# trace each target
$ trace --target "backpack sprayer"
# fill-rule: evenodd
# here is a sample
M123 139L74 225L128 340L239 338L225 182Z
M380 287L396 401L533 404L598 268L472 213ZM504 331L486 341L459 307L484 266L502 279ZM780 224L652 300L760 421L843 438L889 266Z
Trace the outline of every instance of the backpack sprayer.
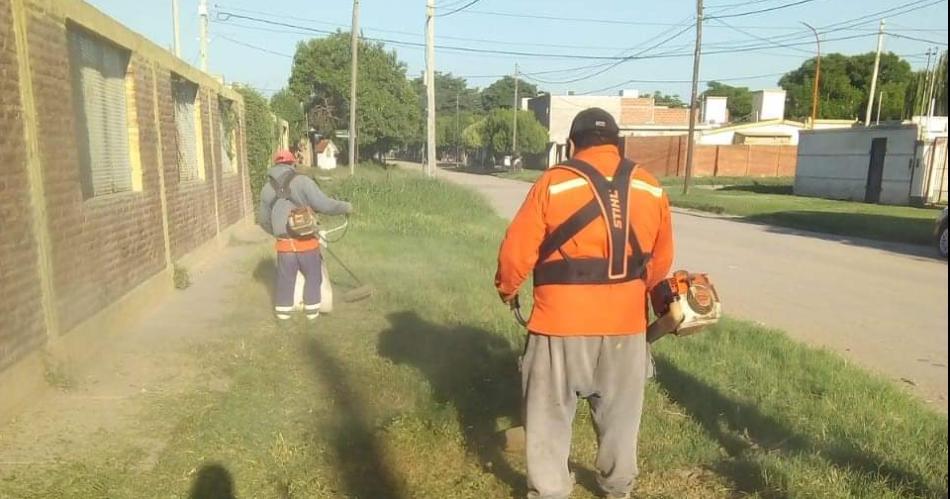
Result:
M348 228L349 220L348 215L341 224L329 230L318 230L317 234L321 242L321 253L330 255L350 276L358 286L346 292L343 296L343 301L348 303L362 300L370 297L373 293L372 287L363 283L349 267L345 264L341 258L330 249L330 243L339 242L345 235ZM321 313L332 313L333 301L333 291L327 269L326 261L324 258L321 263L322 282L321 287ZM295 290L294 303L301 307L303 303L303 292L305 280L303 274L298 272L297 278L295 282ZM330 238L335 233L341 233L336 238Z

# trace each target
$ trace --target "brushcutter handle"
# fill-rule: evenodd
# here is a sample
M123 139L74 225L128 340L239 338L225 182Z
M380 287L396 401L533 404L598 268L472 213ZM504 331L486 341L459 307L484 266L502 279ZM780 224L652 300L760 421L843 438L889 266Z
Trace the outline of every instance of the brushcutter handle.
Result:
M515 295L513 299L509 303L510 308L513 313L516 320L522 327L527 327L527 322L523 316L521 311L520 304L519 296Z

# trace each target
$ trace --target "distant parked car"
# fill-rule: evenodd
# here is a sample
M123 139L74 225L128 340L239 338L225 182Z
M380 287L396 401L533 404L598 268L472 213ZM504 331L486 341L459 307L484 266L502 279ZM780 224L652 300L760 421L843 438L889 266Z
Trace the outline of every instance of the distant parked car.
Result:
M944 208L935 223L934 235L938 251L942 257L947 258L948 256L948 209Z

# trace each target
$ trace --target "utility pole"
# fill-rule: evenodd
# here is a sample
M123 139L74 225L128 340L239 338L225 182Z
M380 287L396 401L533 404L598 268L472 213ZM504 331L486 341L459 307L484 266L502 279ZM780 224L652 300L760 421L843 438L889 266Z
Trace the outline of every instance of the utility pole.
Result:
M179 0L172 0L173 31L173 50L176 57L181 58L180 30L179 23Z
M520 106L519 97L519 70L517 62L515 65L514 82L513 122L512 129L512 157L511 162L512 170L516 170L516 167L515 163L517 155L517 114Z
M808 23L802 22L801 23L810 29L814 33L816 40L816 67L813 85L812 105L811 116L811 128L814 129L818 114L821 62L821 52L820 37L818 31Z
M459 165L460 163L460 139L461 141L460 132L460 114L459 95L457 92L456 99L456 164Z
M436 171L436 126L435 93L435 67L434 32L435 0L427 0L426 5L426 81L427 103L427 142L426 151L427 155L425 171L428 176L434 176Z
M357 158L357 127L356 123L357 111L358 56L359 35L359 0L353 0L353 5L351 31L351 70L349 124L348 133L348 159L351 176L355 174L355 165Z
M935 90L935 86L938 68L942 65L940 63L939 50L936 46L934 49L935 58L928 94L928 99L927 103L928 107L927 118L927 130L930 130L930 123L934 113L936 100Z
M920 88L920 92L924 95L920 99L920 104L918 108L915 104L915 110L919 108L919 110L918 115L923 116L928 102L929 102L929 92L931 72L931 49L928 47L927 54L927 62L923 84L922 88Z
M882 89L879 93L877 111L875 123L876 125L880 125L880 121L882 106L883 106L884 94L883 90Z
M686 159L686 169L684 178L683 195L688 194L692 171L694 155L695 131L698 99L697 98L701 56L702 36L702 28L704 13L703 0L697 0L696 5L696 37L694 55L692 79L692 85L689 118L689 126Z
M875 62L872 77L871 86L869 90L869 101L866 111L865 122L865 126L870 126L872 112L874 105L878 75L879 71L881 54L883 48L885 20L884 22L883 18L880 22Z
M206 73L208 72L208 11L207 0L199 0L199 5L198 9L199 19L200 53L200 69Z

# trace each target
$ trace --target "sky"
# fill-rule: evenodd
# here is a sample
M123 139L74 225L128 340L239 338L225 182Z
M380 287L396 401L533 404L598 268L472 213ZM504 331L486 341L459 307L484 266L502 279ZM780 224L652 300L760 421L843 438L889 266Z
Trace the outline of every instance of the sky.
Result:
M624 88L689 96L695 31L695 4L694 0L599 0L592 2L561 0L477 0L465 9L452 13L473 0L436 0L436 70L465 77L471 87L484 87L518 67L525 79L554 94L589 93L611 95ZM861 53L874 51L879 20L886 19L884 49L906 57L916 69L926 67L928 47L947 48L948 0L706 0L700 78L754 89L775 87L781 74L796 68L815 53L815 37L801 22L815 26L822 34L822 52ZM326 35L313 31L349 30L352 13L351 0L208 0L210 11L209 70L231 82L245 83L269 95L286 85L297 42ZM425 19L425 0L361 0L360 26L363 36L410 44L387 44L407 66L409 77L420 76L424 68ZM87 0L100 10L163 47L172 47L172 0ZM180 0L182 59L198 65L198 0ZM295 25L294 28L264 23L259 20Z

